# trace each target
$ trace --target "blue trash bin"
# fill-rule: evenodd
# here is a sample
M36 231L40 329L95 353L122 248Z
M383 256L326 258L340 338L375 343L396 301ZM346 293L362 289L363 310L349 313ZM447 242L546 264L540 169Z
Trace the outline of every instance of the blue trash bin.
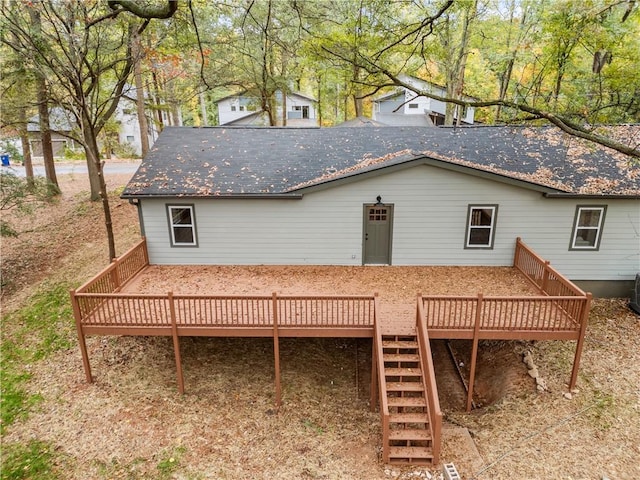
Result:
M1 154L0 157L0 159L2 166L10 166L10 158L9 154Z

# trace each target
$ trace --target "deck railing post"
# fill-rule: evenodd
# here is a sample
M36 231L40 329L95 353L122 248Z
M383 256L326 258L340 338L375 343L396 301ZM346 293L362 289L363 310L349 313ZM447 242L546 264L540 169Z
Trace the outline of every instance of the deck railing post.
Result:
M473 392L474 388L475 374L479 336L480 326L482 317L483 299L483 294L479 292L476 309L474 332L472 352L471 357L470 374L468 388L468 392L466 409L467 413L471 411L473 402Z
M82 318L75 290L70 290L71 301L77 330L79 344L87 383L92 383L92 376L86 343L82 325Z
M278 409L281 405L281 386L280 363L279 338L278 323L279 325L279 318L277 293L273 292L272 296L273 308L272 306L273 314L273 333L274 355L275 384L276 406Z
M549 262L548 260L544 262L542 276L541 289L543 293L548 294L549 273L550 265L550 260Z
M518 267L519 266L520 258L519 259L521 247L521 237L517 237L515 246L514 255L513 265L514 267Z
M377 357L377 350L376 346L378 341L381 341L377 334L379 325L379 313L378 303L379 301L378 292L374 292L374 322L372 340L372 356L370 398L370 408L373 413L376 409L378 396L377 367L378 358Z
M173 342L177 374L178 386L180 394L184 394L184 383L183 372L181 363L180 346L177 328L177 324L173 292L168 292L168 299L170 312Z
M576 386L579 367L585 336L588 320L592 299L592 294L587 292L582 312L580 323L580 333L577 342L571 376L569 384L569 390L573 390Z
M149 257L148 252L146 236L142 238L143 246L142 244L143 252L143 257L145 266L148 265L149 265Z
M113 275L114 291L119 291L121 285L120 284L120 274L119 270L120 264L120 260L116 257L112 262L114 268L112 269Z

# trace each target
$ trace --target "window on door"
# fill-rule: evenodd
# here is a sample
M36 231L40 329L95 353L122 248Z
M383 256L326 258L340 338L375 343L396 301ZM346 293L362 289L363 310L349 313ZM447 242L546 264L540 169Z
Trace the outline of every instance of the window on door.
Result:
M197 246L197 241L194 210L194 205L169 205L167 208L170 230L171 246Z
M369 221L387 221L388 211L389 210L385 207L370 207L369 210Z
M606 206L577 206L574 220L574 224L571 242L570 246L570 250L598 250L599 248L606 209Z
M468 210L468 215L465 248L486 248L491 249L493 248L496 219L498 205L469 205Z

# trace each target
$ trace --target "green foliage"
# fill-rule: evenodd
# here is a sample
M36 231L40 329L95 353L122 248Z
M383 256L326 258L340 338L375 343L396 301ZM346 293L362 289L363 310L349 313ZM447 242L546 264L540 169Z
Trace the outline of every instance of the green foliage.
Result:
M180 460L181 456L186 452L186 448L180 445L171 452L167 452L163 454L162 459L157 463L157 468L160 473L160 479L166 479L171 478L173 473L177 470L180 465Z
M4 140L0 142L0 152L4 152L8 154L12 163L23 163L23 156L12 141Z
M1 473L0 477L5 480L25 480L29 479L46 480L54 480L59 479L62 473L56 467L56 457L53 446L44 442L32 440L27 445L17 444L3 444L2 461Z
M63 152L63 157L67 160L86 160L86 155L84 151L80 149L73 149L71 148L67 145L65 145Z
M139 156L136 152L133 146L129 143L115 143L113 146L113 151L116 156L120 158L139 158Z
M30 409L42 399L37 395L28 395L24 389L24 384L29 381L28 365L44 359L54 352L70 348L73 344L73 335L72 312L69 297L69 287L65 284L51 285L34 295L26 306L19 310L3 317L1 321L2 337L0 359L2 391L0 393L0 400L2 420L0 434L17 419L25 417Z

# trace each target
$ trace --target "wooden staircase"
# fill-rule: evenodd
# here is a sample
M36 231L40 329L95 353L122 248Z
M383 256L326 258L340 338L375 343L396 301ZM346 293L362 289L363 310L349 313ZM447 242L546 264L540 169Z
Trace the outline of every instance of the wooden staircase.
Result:
M423 377L421 355L416 335L382 335L382 353L386 391L380 393L386 395L389 412L388 428L383 432L383 448L388 454L388 464L433 464L433 439L428 406L425 389L426 385Z

